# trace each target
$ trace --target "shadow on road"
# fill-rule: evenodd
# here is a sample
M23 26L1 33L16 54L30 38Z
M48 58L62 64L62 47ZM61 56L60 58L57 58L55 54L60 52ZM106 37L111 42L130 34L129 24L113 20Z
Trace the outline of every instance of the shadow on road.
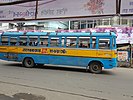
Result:
M11 97L4 94L0 94L0 100L45 100L46 98L42 96L32 95L34 94L22 93L19 93L15 94Z
M110 70L106 71L108 70L105 71L104 69L101 73L101 75L115 75L115 73Z
M66 66L68 67L64 66L52 65L53 66L49 65L46 65L42 66L36 66L32 69L45 69L54 70L67 71L77 72L88 73L92 74L89 70L85 71L87 70L83 67L72 67ZM21 63L12 63L10 64L3 64L3 66L15 67L19 67L26 68L24 67L23 67ZM116 74L111 71L109 70L104 70L99 74L102 75L114 75Z
M20 63L9 63L7 64L0 64L3 66L16 67L22 67L22 64Z

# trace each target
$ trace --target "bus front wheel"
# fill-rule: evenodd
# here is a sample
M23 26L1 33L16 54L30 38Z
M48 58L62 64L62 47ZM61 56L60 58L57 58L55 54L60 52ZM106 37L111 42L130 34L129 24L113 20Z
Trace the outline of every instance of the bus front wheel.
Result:
M96 74L101 73L102 69L102 67L100 63L98 62L92 62L89 67L89 69L91 72Z
M34 65L34 60L31 58L25 58L23 61L23 66L25 66L27 68L33 68L35 64Z

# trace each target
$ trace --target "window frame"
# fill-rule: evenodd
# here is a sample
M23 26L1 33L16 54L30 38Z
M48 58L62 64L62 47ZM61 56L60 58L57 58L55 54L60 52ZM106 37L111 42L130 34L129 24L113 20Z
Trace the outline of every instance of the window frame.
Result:
M66 48L77 48L78 46L78 37L76 36L70 36L66 37L66 44L65 42ZM72 40L69 41L71 42L68 42L67 39L71 39L75 39L75 43L74 41L75 46L70 46L71 43L74 43L70 41ZM70 43L68 46L67 43L69 43Z
M50 37L49 38L49 44L48 42L50 48L51 47L60 47L61 42L60 44L61 41L61 37L58 37L52 36ZM52 39L56 38L54 39L59 38L57 40L59 41L56 41L56 45L55 46L51 46L51 39L54 38Z
M111 49L112 47L112 39L109 37L98 37L98 49ZM103 48L99 48L99 42L100 44L99 40L101 39L105 40L108 39L109 39L108 47L106 48L107 47ZM104 41L103 43L105 43Z
M90 37L86 37L85 36L83 37L82 35L81 37L78 37L78 43L77 44L78 44L78 48L90 49L91 40ZM82 46L80 46L80 43L83 42L83 41L87 43L83 43L83 45ZM88 39L88 41L84 41L85 39L87 40ZM80 42L80 39L81 39L81 42ZM85 44L87 44L86 46ZM83 40L82 40L83 39ZM89 45L88 45L89 44Z

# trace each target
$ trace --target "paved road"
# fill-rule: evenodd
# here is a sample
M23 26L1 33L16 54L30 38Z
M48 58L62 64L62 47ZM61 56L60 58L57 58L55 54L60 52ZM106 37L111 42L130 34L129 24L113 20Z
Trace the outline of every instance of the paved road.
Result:
M68 68L58 67L46 66L43 68L35 68L29 69L21 67L21 64L15 62L11 62L1 61L0 59L0 100L133 100L133 69L125 68L118 68L110 70L105 70L100 74L93 74L86 72L82 69L78 69Z

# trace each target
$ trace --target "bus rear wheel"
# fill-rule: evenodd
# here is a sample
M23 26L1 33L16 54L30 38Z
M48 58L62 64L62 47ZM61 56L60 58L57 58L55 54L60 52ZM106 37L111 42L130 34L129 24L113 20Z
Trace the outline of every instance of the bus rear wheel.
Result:
M34 65L34 60L31 58L25 58L23 61L23 65L27 68L33 68L35 64Z
M90 64L89 69L92 73L98 74L102 72L102 67L100 63L98 62L94 62Z

